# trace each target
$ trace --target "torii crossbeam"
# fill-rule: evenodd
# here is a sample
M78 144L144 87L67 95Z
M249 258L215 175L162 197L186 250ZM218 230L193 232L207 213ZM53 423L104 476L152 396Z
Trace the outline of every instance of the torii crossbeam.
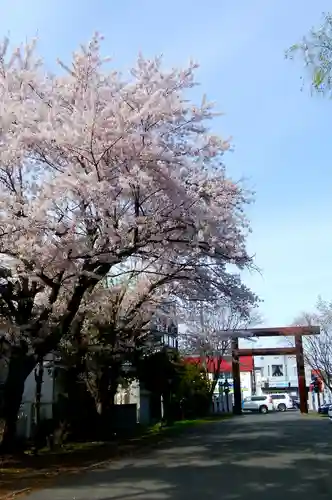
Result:
M265 348L250 349L250 348L239 349L239 339L243 336L239 330L239 336L232 339L232 366L233 378L234 400L234 414L242 414L242 401L239 358L241 356L287 355L295 355L296 359L300 402L300 409L301 413L308 413L308 409L306 388L303 343L303 336L320 334L320 326L307 326L305 327L291 327L269 328L259 328L249 329L253 337L277 337L294 336L295 340L295 347Z

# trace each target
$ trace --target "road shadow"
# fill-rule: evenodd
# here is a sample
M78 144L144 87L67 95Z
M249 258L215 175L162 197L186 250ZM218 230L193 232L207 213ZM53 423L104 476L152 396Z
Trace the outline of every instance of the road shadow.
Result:
M273 500L281 498L299 500L305 495L316 500L332 498L332 482L330 478L332 467L332 425L326 420L303 417L296 415L246 416L240 417L234 421L202 425L198 428L189 430L184 437L170 438L149 454L145 451L107 465L83 475L64 479L58 483L56 488L31 494L30 500L67 500L75 498L77 500L186 500L210 499L237 500Z

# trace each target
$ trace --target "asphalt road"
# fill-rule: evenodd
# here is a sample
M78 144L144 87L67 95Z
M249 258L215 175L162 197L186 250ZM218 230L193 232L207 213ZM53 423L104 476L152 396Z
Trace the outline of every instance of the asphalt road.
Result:
M318 500L332 498L332 424L329 420L289 412L284 414L246 415L230 421L205 424L191 430L186 436L174 438L164 443L157 449L111 463L104 467L75 477L62 479L55 488L34 493L25 498L32 500L182 500L220 499L227 500L259 500L292 499L297 500L306 498Z

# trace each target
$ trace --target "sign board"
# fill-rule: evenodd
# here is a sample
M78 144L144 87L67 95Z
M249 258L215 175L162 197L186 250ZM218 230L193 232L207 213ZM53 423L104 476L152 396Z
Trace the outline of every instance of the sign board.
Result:
M289 387L289 383L288 381L284 381L272 382L272 381L269 383L270 387L279 388L287 388Z

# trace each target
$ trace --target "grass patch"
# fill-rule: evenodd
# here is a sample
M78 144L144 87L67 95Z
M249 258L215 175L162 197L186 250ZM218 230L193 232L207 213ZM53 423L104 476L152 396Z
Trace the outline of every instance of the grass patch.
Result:
M47 448L40 450L38 456L33 455L30 449L20 456L6 457L0 458L0 500L16 491L39 489L47 485L60 474L78 473L98 465L109 460L120 458L137 450L155 446L162 442L163 438L180 435L188 429L206 424L229 419L232 415L218 415L216 416L199 419L177 421L169 425L159 423L149 427L139 427L137 436L129 438L120 438L112 442L95 442L67 443L60 449L51 451Z
M84 453L88 451L90 452L105 446L107 443L98 441L99 442L71 442L65 443L59 448L52 450L46 447L38 450L38 456L44 456L61 455L77 453ZM23 453L28 456L35 457L33 450L27 450Z
M328 417L328 415L326 414L321 414L317 412L312 410L311 412L310 410L308 414L302 414L302 416L304 416L308 418L318 418L322 419L323 418L327 419Z
M155 424L155 425L148 428L145 434L146 436L157 435L162 435L166 433L177 434L175 433L180 432L188 428L195 427L204 424L216 422L221 420L225 420L230 418L233 416L230 414L223 414L225 415L220 415L198 419L192 419L177 421L171 424L167 425L160 423Z

